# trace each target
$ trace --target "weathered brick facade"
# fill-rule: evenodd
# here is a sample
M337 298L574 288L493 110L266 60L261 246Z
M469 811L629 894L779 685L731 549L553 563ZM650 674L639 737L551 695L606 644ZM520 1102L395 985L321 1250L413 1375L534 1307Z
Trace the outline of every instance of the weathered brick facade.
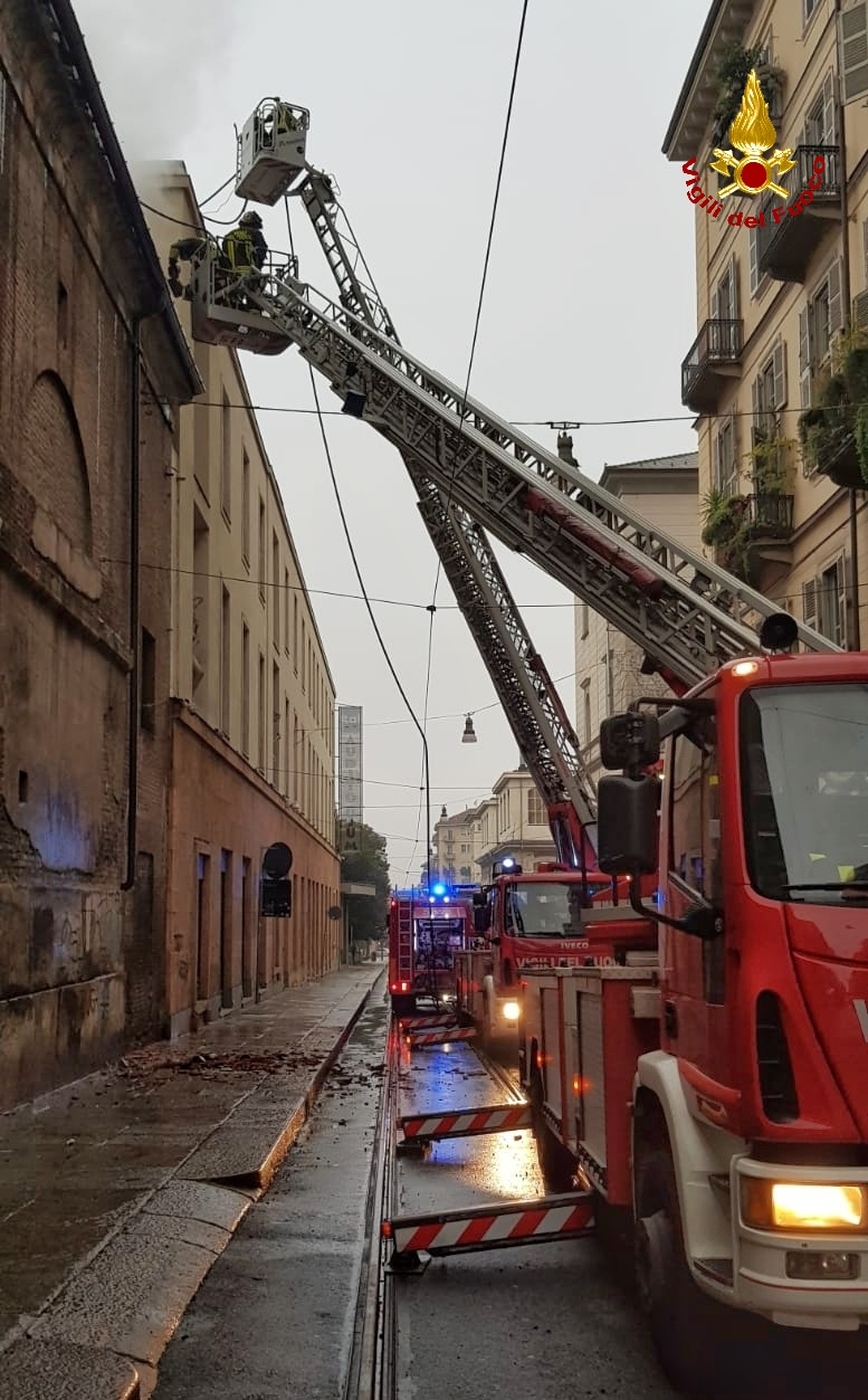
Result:
M169 572L142 566L138 616L130 586L140 548L142 564L158 564L170 536L171 413L160 404L188 401L200 386L172 311L164 302L159 269L66 0L7 0L0 10L0 442L0 909L0 1109L100 1064L130 1036L157 1031L164 1011L164 969L154 951L161 947L165 880L165 789L169 736L168 693ZM138 762L130 763L131 714L139 726L139 678L145 685ZM142 530L130 538L137 468ZM137 831L128 822L131 781L136 794ZM135 672L142 627L146 632L144 666Z

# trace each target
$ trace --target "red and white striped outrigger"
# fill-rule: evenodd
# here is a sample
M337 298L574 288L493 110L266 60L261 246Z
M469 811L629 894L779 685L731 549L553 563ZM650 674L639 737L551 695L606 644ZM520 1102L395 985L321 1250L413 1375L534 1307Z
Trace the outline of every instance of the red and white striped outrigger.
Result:
M455 1026L436 1029L417 1031L408 1029L405 1033L405 1038L411 1049L433 1045L437 1045L459 1041L468 1041L474 1039L477 1035L476 1027L461 1027Z
M419 1016L402 1016L398 1018L402 1030L409 1031L416 1031L427 1030L442 1027L452 1027L457 1025L454 1014L450 1012L445 1013Z
M448 1113L432 1113L408 1115L398 1119L397 1126L403 1137L399 1139L399 1144L419 1144L446 1139L500 1132L515 1131L532 1127L532 1109L529 1103L512 1103L490 1107L461 1109Z
M382 1235L394 1242L389 1268L403 1272L424 1269L420 1254L439 1256L584 1237L593 1233L593 1198L590 1192L576 1192L528 1201L474 1207L384 1221L382 1227Z

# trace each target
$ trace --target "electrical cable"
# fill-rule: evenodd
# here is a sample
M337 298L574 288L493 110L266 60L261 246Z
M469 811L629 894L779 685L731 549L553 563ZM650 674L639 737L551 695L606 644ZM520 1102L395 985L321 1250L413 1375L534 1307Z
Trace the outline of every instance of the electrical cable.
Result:
M430 853L430 771L427 738L397 673L376 619L366 588L344 509L324 422L320 412L320 404L313 367L308 366L312 390L317 410L324 450L335 497L347 545L362 595L374 633L400 696L412 721L419 732L423 744L424 766L424 782L427 799L428 819L428 831L427 852ZM426 853L426 861L430 862L430 855Z
M235 178L235 172L233 172L219 187L208 196L198 202L200 210L227 187Z
M222 226L231 226L236 225L248 202L246 199L237 217L230 220L220 220L204 215L199 224L169 214L156 208L140 198L139 202L141 207L169 222L188 228L200 233L202 229L202 224L213 223Z
M467 402L481 319L482 308L486 286L509 134L529 0L523 0L520 24L514 61L490 220L470 353L459 423L459 438L467 415ZM447 512L452 502L453 487L458 464L456 458L453 462L446 502ZM436 600L442 565L438 557L432 601L432 607L436 607Z

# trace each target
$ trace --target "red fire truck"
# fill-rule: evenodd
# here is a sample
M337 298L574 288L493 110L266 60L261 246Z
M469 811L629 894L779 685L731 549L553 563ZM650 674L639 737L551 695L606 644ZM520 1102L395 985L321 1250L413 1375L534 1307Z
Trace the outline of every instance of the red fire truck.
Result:
M408 1015L421 1006L427 1009L453 1005L455 993L455 961L473 938L473 898L476 886L447 887L444 883L433 883L430 890L411 890L392 893L389 912L389 987L392 1006L396 1015Z
M493 881L474 895L473 925L475 936L470 947L455 957L455 1003L461 1019L476 1026L484 1049L500 1054L521 1052L519 983L524 972L531 969L615 964L626 911L631 945L635 942L635 929L629 905L622 907L627 885L599 872L582 874L555 863L539 864L534 872L527 872L510 856L495 864ZM601 911L590 940L583 922L584 911L594 904Z
M626 1211L638 1244L640 1291L663 1363L678 1385L709 1397L741 1356L728 1342L728 1322L739 1315L826 1335L868 1327L868 1119L863 1088L868 1051L867 655L848 653L655 525L583 475L569 456L552 454L403 349L328 179L288 152L283 188L300 197L339 286L339 303L322 297L272 260L240 289L222 275L218 247L209 241L194 263L189 294L194 338L272 355L293 346L342 398L345 412L366 421L400 452L418 497L420 512L549 816L559 862L576 871L630 877L631 910L582 907L581 924L597 953L618 933L616 966L522 970L528 1086L551 1167L567 1163L585 1189L529 1211L527 1202L468 1207L466 1233L452 1213L388 1222L397 1257L421 1246L438 1254L483 1247L493 1219L491 1247L584 1232L609 1207ZM485 531L532 560L643 650L643 673L660 675L679 699L641 705L604 725L599 834L595 828L597 800L575 735L510 593ZM239 190L267 203L256 182L282 161L255 134L239 151ZM519 1235L508 1237L498 1217L520 1214ZM663 743L663 781L647 775Z

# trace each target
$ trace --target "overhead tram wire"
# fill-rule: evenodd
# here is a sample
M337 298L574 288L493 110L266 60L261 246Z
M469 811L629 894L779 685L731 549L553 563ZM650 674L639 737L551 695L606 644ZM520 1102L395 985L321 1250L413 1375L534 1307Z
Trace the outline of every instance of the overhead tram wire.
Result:
M523 0L520 24L514 59L513 68L488 232L470 353L459 422L459 439L467 416L467 403L481 320L482 310L492 247L512 114L529 0ZM457 459L452 465L446 502L447 512L452 502L454 481L457 470ZM436 608L436 600L442 565L438 558L438 562L432 599L432 608Z
M422 738L424 763L424 783L427 818L427 850L426 863L430 879L430 856L431 804L430 770L427 738L398 675L379 627L366 588L346 516L332 458L324 421L319 411L320 405L313 368L309 366L310 381L317 409L321 434L329 472L340 517L349 552L370 621L386 663L410 717Z

